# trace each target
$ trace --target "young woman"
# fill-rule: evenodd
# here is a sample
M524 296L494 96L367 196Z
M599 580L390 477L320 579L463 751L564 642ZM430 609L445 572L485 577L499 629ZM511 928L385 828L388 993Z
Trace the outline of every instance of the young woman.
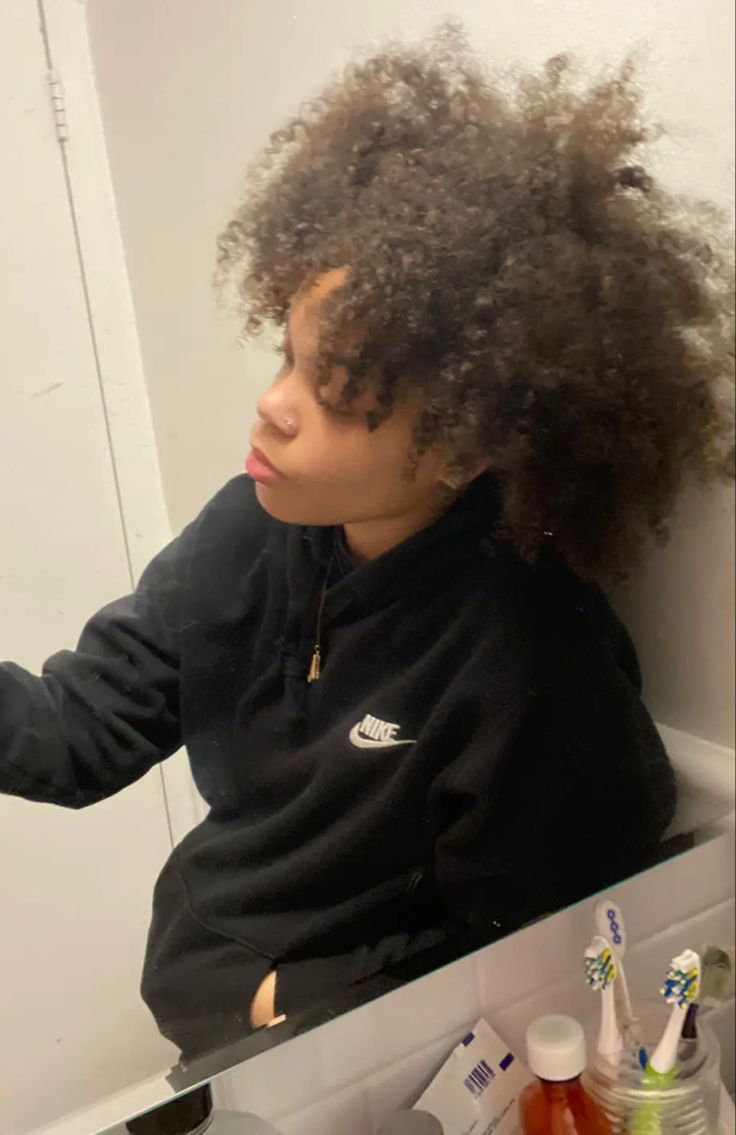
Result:
M251 176L247 199L220 240L220 283L234 282L249 335L269 324L283 330L282 365L259 405L246 477L236 477L146 570L136 591L93 616L74 651L54 655L38 678L9 663L0 668L0 788L29 798L80 808L117 792L185 743L209 815L173 853L156 886L142 992L163 1031L190 1057L466 934L487 941L650 863L675 807L672 771L642 700L636 654L599 585L630 570L649 533L660 532L685 477L713 478L726 471L727 422L718 383L728 369L726 274L710 228L656 185L635 159L646 134L632 77L626 68L583 90L563 59L507 88L483 74L451 31L416 49L395 48L353 67L276 136Z

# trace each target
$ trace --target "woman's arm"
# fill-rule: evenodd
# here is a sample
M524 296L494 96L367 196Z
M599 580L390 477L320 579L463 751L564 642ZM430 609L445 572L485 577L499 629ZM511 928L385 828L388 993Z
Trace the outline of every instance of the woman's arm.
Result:
M0 664L0 791L27 799L80 808L108 797L140 778L155 764L172 754L181 744L179 717L179 631L181 624L181 574L195 525L190 526L149 564L134 593L103 608L87 622L75 651L61 651L47 660L39 677L10 662Z

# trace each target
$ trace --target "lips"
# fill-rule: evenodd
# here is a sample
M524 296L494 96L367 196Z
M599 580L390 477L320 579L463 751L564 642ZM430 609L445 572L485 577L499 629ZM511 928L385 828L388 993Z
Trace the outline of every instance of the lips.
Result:
M275 474L279 476L283 475L279 469L270 461L260 448L252 445L252 453L261 464Z
M260 484L273 485L282 479L283 475L268 459L260 449L254 446L245 463L245 470L252 479Z

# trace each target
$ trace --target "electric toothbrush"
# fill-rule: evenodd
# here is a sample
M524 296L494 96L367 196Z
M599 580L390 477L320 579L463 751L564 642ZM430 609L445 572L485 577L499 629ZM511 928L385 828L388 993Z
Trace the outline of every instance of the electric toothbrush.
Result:
M595 935L585 953L584 961L586 982L592 989L601 993L601 1020L597 1045L598 1054L611 1063L618 1064L624 1045L623 1037L618 1025L614 987L619 974L616 959L609 941L603 935Z
M682 1032L689 1006L697 1001L700 993L701 975L701 958L695 951L689 949L673 959L660 992L672 1009L662 1037L647 1063L642 1080L643 1087L661 1091L671 1086L677 1078L677 1061ZM662 1104L654 1101L640 1106L635 1117L631 1135L662 1135Z

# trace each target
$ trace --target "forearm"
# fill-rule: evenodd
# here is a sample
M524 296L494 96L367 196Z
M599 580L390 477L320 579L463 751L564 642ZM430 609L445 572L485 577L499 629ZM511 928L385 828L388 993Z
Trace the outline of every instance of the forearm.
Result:
M61 651L47 660L39 677L10 662L0 665L0 791L33 800L79 808L110 796L134 781L180 746L179 705L178 628L180 623L177 563L178 542L172 543L147 567L137 591L104 607L87 621L75 651Z
M78 675L74 683L67 684L54 672L38 677L11 663L0 664L0 792L29 800L79 808L108 797L141 777L153 765L178 747L178 726L164 714L154 730L141 729L141 722L122 715L123 710L100 679L90 679L99 689L99 702L89 700Z

